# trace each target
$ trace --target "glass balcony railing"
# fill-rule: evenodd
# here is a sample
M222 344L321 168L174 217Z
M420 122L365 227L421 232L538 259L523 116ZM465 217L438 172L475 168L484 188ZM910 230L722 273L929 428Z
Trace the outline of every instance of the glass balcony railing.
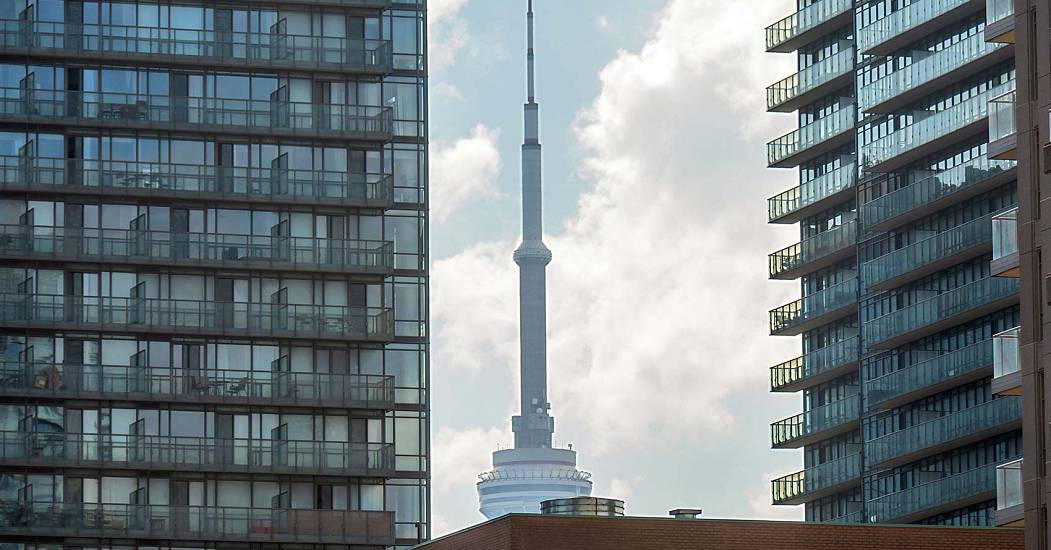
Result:
M877 437L864 443L866 459L870 467L926 449L945 444L1017 421L1021 418L1021 401L1019 397L1000 397L976 406L955 412ZM934 410L930 414L937 414Z
M1019 340L1020 336L1020 327L1016 327L1005 331L1001 332L993 336L993 355L994 377L1000 377L1019 372L1021 365Z
M1017 294L1019 287L1017 279L990 277L967 284L920 301L869 321L863 324L863 334L866 344L871 347L956 316Z
M987 26L1012 16L1014 15L1014 0L986 0L986 24Z
M804 470L772 481L773 502L777 504L796 500L821 491L826 490L859 478L861 474L861 454L855 454L808 468Z
M926 266L988 243L992 234L990 222L992 216L983 216L916 242L864 263L861 269L866 286L871 287L902 276Z
M833 113L821 118L767 144L768 162L769 166L777 166L788 159L848 131L853 130L856 118L854 105L849 105L841 108Z
M983 155L946 170L918 178L914 183L881 196L861 206L861 217L867 228L873 228L886 221L906 215L942 198L967 188L987 181L1015 167L1016 162L1008 160L992 160Z
M852 162L832 171L824 174L816 178L768 199L768 218L772 222L797 212L801 209L815 204L854 186L857 178L857 166Z
M870 407L901 396L907 395L921 389L931 387L989 366L993 361L993 348L989 340L984 340L947 353L930 352L933 356L928 359L915 363L898 370L870 380L865 383L866 396Z
M858 48L864 52L938 17L952 10L966 5L970 0L917 0L902 8L892 12L881 18L861 28L857 35Z
M347 71L386 73L392 69L393 55L391 41L287 34L276 25L267 32L244 32L134 26L107 24L101 25L38 21L0 20L0 46L11 49L49 50L56 54L99 56L103 58L132 56L158 60L214 64L227 62L239 65L259 66L329 68Z
M0 255L7 256L70 260L121 261L136 263L178 263L330 270L388 272L393 269L394 257L393 243L385 241L354 240L299 237L180 232L116 229L78 228L0 224Z
M968 99L939 111L913 111L913 123L861 147L864 167L873 167L892 159L919 147L933 142L981 120L988 115L988 100L1014 88L1015 82L1011 82L991 88Z
M806 7L768 27L766 31L766 44L768 50L774 50L786 42L849 10L853 9L853 0L817 0Z
M326 473L336 475L388 477L394 473L394 450L392 444L294 440L170 436L135 434L32 433L5 431L0 433L0 463L11 465L46 465L59 467L94 468L132 467L138 469L157 470L190 467L195 470L259 473Z
M986 42L983 35L979 33L970 36L944 49L935 52L923 51L912 51L912 64L898 69L875 81L859 88L858 92L859 104L862 110L866 110L916 88L965 65L1002 47L1004 45Z
M995 465L987 465L960 473L948 475L910 488L878 497L867 502L867 509L871 520L877 523L889 523L896 519L922 513L931 508L989 493L996 488ZM929 471L928 475L937 474Z
M772 85L767 88L767 109L772 110L785 103L817 88L841 76L852 73L854 65L855 52L854 48L847 48L831 56L823 59Z
M1018 209L1014 208L1005 212L993 216L992 221L993 261L1018 253Z
M771 439L773 447L785 447L797 444L805 437L817 434L858 420L860 412L860 395L855 395L815 408L771 424Z
M1015 111L1016 91L1012 90L1008 92L995 97L989 100L989 143L1015 135L1016 130L1015 121Z
M50 328L65 325L87 328L129 330L138 329L177 331L187 329L196 333L210 333L248 335L253 334L313 338L391 340L394 332L393 310L384 308L291 304L124 297L100 297L35 294L3 293L0 297L0 321L31 326L41 325Z
M771 386L773 392L780 389L858 361L858 336L847 339L813 351L802 356L771 368Z
M165 194L209 199L219 197L246 200L260 198L293 202L334 200L364 205L390 205L393 201L393 177L386 174L351 173L346 170L318 170L213 166L174 163L90 160L36 157L0 156L0 187L50 187L66 189L86 189L102 192Z
M94 124L114 124L124 127L160 123L166 126L184 124L202 128L245 129L253 128L270 132L287 131L294 134L326 134L388 141L392 134L392 110L387 107L358 105L327 105L279 100L252 100L137 94L82 92L59 90L24 90L16 88L0 88L0 119L15 120L38 118L60 121L89 121Z
M306 541L392 546L394 542L394 512L379 511L300 509L93 503L7 501L0 501L0 528L6 533L23 536L40 535L135 538L182 540L225 540L230 538L257 541L291 542Z
M857 510L829 520L813 520L818 523L833 524L849 524L866 523L866 518L861 510ZM860 503L854 503L859 506L860 506Z
M1023 463L1023 459L1018 459L997 466L996 473L997 510L1001 510L1024 504L1023 482L1022 471Z
M855 246L857 235L857 220L851 220L841 225L813 236L798 243L769 255L769 274L772 279L785 278L787 274L804 268L809 264L830 256L836 253Z
M857 278L853 277L811 294L794 302L770 311L769 315L770 329L772 334L782 333L836 311L840 310L857 302Z
M40 398L137 400L229 404L261 404L336 407L391 410L396 399L393 376L310 372L291 372L275 363L272 370L262 371L211 369L186 370L178 368L143 366L0 362L0 395Z

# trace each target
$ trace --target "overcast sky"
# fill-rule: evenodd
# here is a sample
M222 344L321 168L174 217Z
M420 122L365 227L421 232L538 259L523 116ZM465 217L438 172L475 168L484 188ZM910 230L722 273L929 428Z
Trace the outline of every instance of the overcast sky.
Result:
M764 114L765 87L792 72L793 56L763 53L764 27L792 11L792 0L536 0L538 88L544 161L546 243L554 254L548 281L550 392L558 445L574 444L582 468L592 472L596 495L626 499L629 515L663 515L675 507L701 507L707 517L802 518L801 508L770 507L769 479L801 469L800 452L769 450L769 423L802 410L799 395L776 396L768 393L769 366L799 355L798 339L768 337L767 311L799 296L796 283L767 281L767 254L798 239L796 228L766 226L766 198L794 185L795 171L764 169L765 142L792 129L793 116ZM476 474L488 469L492 450L511 445L510 417L517 409L517 274L511 256L520 235L519 188L522 105L525 100L525 0L429 0L430 44L433 478L434 535L480 522L475 491Z

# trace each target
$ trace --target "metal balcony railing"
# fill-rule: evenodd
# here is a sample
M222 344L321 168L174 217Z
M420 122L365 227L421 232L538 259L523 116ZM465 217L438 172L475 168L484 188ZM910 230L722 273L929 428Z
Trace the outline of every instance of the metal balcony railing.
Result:
M290 372L287 367L264 371L213 369L186 369L166 367L115 365L85 365L66 363L29 363L6 361L0 363L0 395L37 398L87 399L232 404L263 404L301 406L326 406L350 408L391 410L394 406L395 389L393 376L310 372Z
M808 67L804 68L767 88L767 110L775 110L780 106L791 100L814 90L835 79L853 71L854 66L855 52L854 48L847 48L819 61Z
M808 468L802 471L772 480L772 495L774 504L785 504L799 501L810 495L838 486L856 479L860 481L862 460L860 453L847 456Z
M62 123L88 122L92 125L127 127L167 127L184 124L203 129L254 129L271 133L288 133L292 135L334 135L342 137L386 141L392 137L393 111L388 107L357 105L328 105L280 100L253 100L94 92L79 92L60 90L0 88L0 119L20 121L35 119L51 120Z
M873 347L889 340L907 335L964 313L977 310L985 306L1010 297L1018 293L1019 285L1017 280L993 277L988 277L930 297L864 323L862 330L866 345Z
M1014 373L1019 372L1021 367L1021 362L1019 341L1020 335L1020 327L1016 327L1005 331L1001 332L993 336L993 355L994 377L1000 377Z
M857 362L859 338L855 336L814 351L771 368L771 391L779 391L820 375Z
M1018 459L1000 465L996 467L997 510L1001 510L1023 504L1024 502L1023 479L1022 475L1023 459Z
M861 208L861 218L867 228L874 228L885 222L901 217L918 210L936 201L980 184L1000 175L1016 167L1016 162L1009 160L993 160L983 155L943 171L917 177L914 183L883 195L864 204Z
M859 49L864 52L910 30L936 18L952 10L967 4L970 0L918 0L908 5L890 13L861 28L856 37Z
M1017 207L995 215L992 219L992 227L993 261L998 260L1014 254L1018 254L1018 209Z
M393 310L385 308L242 302L232 302L155 298L70 296L37 294L3 293L0 297L0 320L8 324L23 324L28 327L41 326L52 328L63 326L88 328L101 330L188 331L195 333L243 335L266 335L311 338L361 339L387 341L393 338Z
M808 265L855 246L857 237L857 220L850 220L840 225L815 235L798 243L769 255L769 275L771 279L786 278L790 274L806 268Z
M806 207L811 206L854 186L857 179L857 165L852 162L832 171L824 174L816 178L768 199L768 218L771 223L791 215Z
M982 404L955 412L893 432L880 436L865 442L866 461L870 467L895 459L984 432L990 431L1002 426L1019 421L1021 417L1021 400L1017 397L1010 396L993 399Z
M770 329L772 334L783 334L792 333L795 328L840 310L857 302L857 277L852 277L846 280L811 294L799 300L770 311L769 316Z
M219 266L288 268L387 273L394 268L394 247L392 242L301 237L179 232L144 230L81 228L0 224L0 256L64 260L121 261L134 263L215 265Z
M292 202L334 200L363 205L389 206L393 201L393 177L387 174L351 173L345 170L311 170L276 168L258 168L170 163L7 156L0 156L0 187L13 188L32 187L36 190L52 190L59 192L69 189L99 192L181 196L204 199L227 198L242 200L276 200Z
M38 535L136 538L182 540L216 540L239 539L261 542L323 542L390 546L394 544L394 512L300 509L92 503L31 502L0 500L0 529L9 534L24 536Z
M212 64L229 63L244 66L328 69L384 74L391 71L393 62L393 48L390 40L340 38L336 37L296 35L283 32L277 23L269 32L250 32L148 27L107 24L85 24L39 21L0 20L0 46L10 49L44 50L56 54L110 58L140 57L155 61Z
M907 395L922 389L941 384L953 379L989 366L993 361L993 346L989 340L984 340L947 353L931 352L940 354L865 382L866 396L870 407L878 405L892 399Z
M859 419L860 409L860 395L854 395L849 397L823 405L771 424L771 436L772 446L776 448L796 444L806 437L850 423L855 422Z
M46 465L58 467L87 468L129 467L150 470L190 469L229 472L323 474L380 477L393 476L394 450L392 444L291 440L168 436L137 434L30 433L5 431L0 433L0 463L11 465Z
M977 497L994 491L996 486L995 475L995 465L990 464L960 473L948 475L942 478L872 499L866 505L871 520L877 523L889 523L896 519L923 513L925 510L955 502Z
M853 130L856 118L856 110L854 104L840 108L836 111L777 139L767 144L767 155L768 165L772 167L777 166L790 158L846 132Z
M774 50L786 42L853 8L853 0L817 0L806 7L773 24L766 28L766 44L768 50Z
M988 248L992 233L990 222L991 214L967 222L866 262L862 266L862 275L867 287L872 287L903 276L944 259L950 258L968 250L979 248L984 245Z

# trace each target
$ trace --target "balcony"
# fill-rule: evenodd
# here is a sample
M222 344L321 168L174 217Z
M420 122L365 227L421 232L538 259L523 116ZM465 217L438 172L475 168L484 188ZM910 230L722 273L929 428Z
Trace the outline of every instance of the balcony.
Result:
M912 112L913 118L912 123L870 143L861 146L863 167L873 172L889 172L921 159L958 141L987 132L988 100L1015 88L1015 82L1011 81L983 92L939 111L921 110Z
M768 27L766 31L766 41L767 51L785 53L792 52L814 38L828 33L828 31L850 23L853 9L853 0L817 0L810 5Z
M83 127L231 132L243 135L333 138L386 142L392 138L393 112L389 107L357 105L327 105L279 100L251 100L136 94L125 94L47 90L22 90L15 88L0 88L0 120L19 123Z
M840 51L809 66L767 88L767 110L773 112L792 112L826 94L851 83L853 79L855 51L853 47Z
M0 362L0 395L7 397L160 402L231 405L261 405L393 410L396 397L393 376L307 372L290 372L287 365L281 366L278 359L270 371L207 369L190 370L150 366L55 364L55 371L50 370L52 363L34 363Z
M808 272L812 272L835 264L853 256L856 251L855 246L857 238L857 220L851 220L843 224L813 236L793 245L769 255L768 262L770 279L787 280L796 279Z
M1020 277L1018 238L1018 209L1014 208L1007 211L994 215L992 219L992 241L993 253L990 268L992 276L1015 278Z
M346 170L309 170L278 168L257 168L167 163L89 160L37 157L0 156L0 188L16 191L151 198L182 199L247 203L258 202L290 204L390 208L394 203L393 176L385 174L350 173Z
M869 501L866 508L872 522L883 523L905 523L936 515L943 512L968 506L988 500L994 496L996 488L995 466L990 464L960 473L949 475L896 492L881 496ZM926 475L944 475L939 472L922 472Z
M1023 460L1019 459L996 466L996 488L997 506L995 523L996 527L1025 527L1024 515Z
M798 166L804 162L852 142L854 138L855 107L852 105L843 107L831 114L806 125L767 144L768 165L772 168L789 168Z
M798 448L857 429L860 411L860 395L854 395L849 397L815 408L771 424L771 439L773 448Z
M857 310L857 295L858 281L856 276L811 294L794 302L770 311L769 316L771 335L794 336L845 316Z
M114 537L124 539L189 540L354 544L394 546L394 512L299 509L243 508L237 507L39 502L8 501L0 501L0 529L13 536L32 537Z
M58 227L0 224L0 258L66 261L112 262L139 265L189 265L201 267L274 270L291 269L313 271L386 275L393 272L394 246L392 242L280 236L246 235L138 230Z
M142 435L58 433L31 433L6 431L0 433L0 464L8 466L43 466L73 468L108 468L159 471L184 470L219 472L314 475L333 475L367 477L392 477L394 473L394 449L392 444L318 441Z
M927 173L917 171L917 180L910 185L890 192L862 205L860 209L861 218L866 228L872 231L886 231L929 215L950 205L970 198L1014 179L1017 171L1015 162L991 160L985 156L980 156L946 170L921 177Z
M993 360L993 346L988 339L946 353L930 350L930 358L914 363L896 371L886 374L865 382L866 399L869 409L889 409L951 388L972 381L989 376Z
M860 87L858 91L859 105L862 110L872 113L886 114L895 112L928 95L962 79L966 75L972 75L1012 58L1013 49L986 42L983 36L974 34L939 51L911 50L912 61L910 65L899 68L871 83Z
M770 223L787 224L797 223L812 214L854 197L852 192L857 182L857 165L852 162L768 199L768 219Z
M861 484L861 454L855 454L808 468L804 470L772 481L772 496L774 505L797 505L839 492Z
M1021 361L1019 340L1020 336L1020 327L1017 327L1001 332L993 336L993 355L994 377L992 381L992 390L994 394L1003 395L1013 395L1018 396L1022 395L1021 380Z
M1018 280L990 277L973 282L922 300L864 323L862 329L864 341L869 348L892 349L906 343L974 319L1017 303L1019 287ZM927 291L932 294L938 291Z
M1013 0L986 0L986 24L984 33L986 41L1011 44L1015 44L1015 24Z
M863 53L873 55L887 55L935 31L980 11L984 8L984 0L918 0L900 9L894 11L864 27L857 33L858 48Z
M1015 121L1015 111L1016 91L1012 90L989 100L989 142L988 149L990 158L1006 160L1017 160L1017 139Z
M278 22L266 32L243 32L117 25L82 24L38 21L0 20L0 44L7 52L24 57L61 57L67 60L104 60L133 61L154 64L265 70L299 70L366 73L380 75L390 73L393 67L393 49L390 41L316 36L294 35L284 31L284 21Z
M865 456L869 468L888 468L1007 432L1021 428L1021 399L1017 397L1000 397L976 406L941 416L865 442ZM936 411L928 411L933 415L941 414Z
M771 367L771 392L793 392L834 379L857 368L859 338L855 336L850 338L813 351L790 361Z
M91 297L36 294L0 293L0 319L7 327L42 328L53 330L90 330L144 333L206 335L277 338L282 337L315 339L389 341L394 337L393 310L382 308L243 302L125 297Z
M862 275L867 289L874 290L885 290L897 287L970 259L987 254L991 249L991 216L984 216L964 223L951 229L933 235L864 263L862 267Z

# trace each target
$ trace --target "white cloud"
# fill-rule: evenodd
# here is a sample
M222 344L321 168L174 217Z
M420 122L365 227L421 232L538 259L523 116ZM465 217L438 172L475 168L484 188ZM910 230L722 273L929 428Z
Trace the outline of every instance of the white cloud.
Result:
M461 90L448 82L442 81L434 85L431 90L433 95L441 95L458 101L462 101L466 98Z
M440 536L466 526L462 518L482 519L478 512L464 514L464 508L476 512L478 505L475 489L478 474L491 469L491 453L501 444L511 439L510 430L506 428L476 428L460 430L442 426L432 437L432 495L433 501L432 536ZM437 511L452 513L452 518L443 513Z
M497 144L500 134L499 130L490 128L481 123L473 128L469 137L461 138L450 144L436 140L432 145L430 159L431 211L434 221L439 223L446 220L448 216L465 204L480 197L493 196L497 194L492 184L502 171L502 160Z
M595 28L601 31L608 30L611 24L606 15L600 15L595 18L594 24Z
M468 5L470 0L429 0L428 5L428 58L429 68L432 75L454 64L458 53L471 42L471 37L467 24L461 16L462 10Z

